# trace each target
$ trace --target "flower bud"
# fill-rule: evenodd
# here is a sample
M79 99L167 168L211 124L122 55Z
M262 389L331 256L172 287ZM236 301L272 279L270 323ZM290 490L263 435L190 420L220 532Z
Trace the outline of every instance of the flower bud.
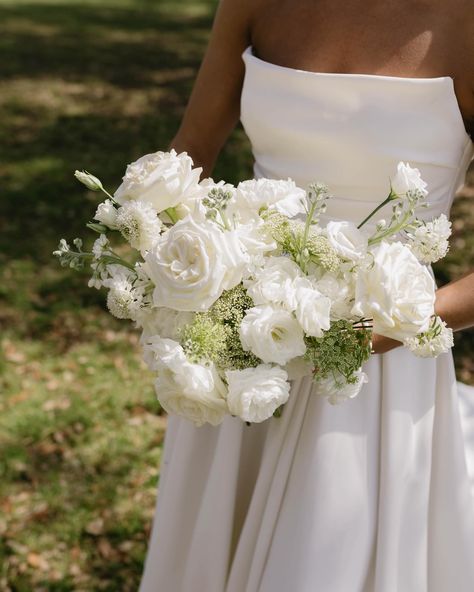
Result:
M75 177L88 188L91 190L96 191L102 190L103 188L101 181L96 177L85 171L80 171L76 170L74 174Z

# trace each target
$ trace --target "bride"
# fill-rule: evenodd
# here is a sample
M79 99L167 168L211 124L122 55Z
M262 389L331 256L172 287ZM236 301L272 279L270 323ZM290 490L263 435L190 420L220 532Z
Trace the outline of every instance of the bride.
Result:
M419 359L391 339L374 336L374 354L364 369L371 378L358 397L334 408L313 392L310 377L293 381L293 392L281 417L249 426L230 416L219 426L195 427L184 419L170 416L164 446L158 500L152 536L140 590L146 592L471 592L474 588L474 510L468 482L452 354L433 359ZM426 220L449 211L455 190L461 185L474 150L468 128L474 118L474 11L471 0L420 2L410 0L221 0L209 45L180 129L171 145L178 151L187 151L208 176L221 147L240 117L253 148L256 177L293 178L300 187L316 180L327 183L332 195L326 217L361 220L379 201L400 159L418 168L428 184L430 207L420 213ZM474 325L474 276L474 272L438 290L436 312L455 330Z

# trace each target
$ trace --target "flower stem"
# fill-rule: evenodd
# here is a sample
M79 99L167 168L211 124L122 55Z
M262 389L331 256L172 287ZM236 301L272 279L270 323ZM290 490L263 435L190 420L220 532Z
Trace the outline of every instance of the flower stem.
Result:
M179 219L175 209L174 207L170 207L165 210L165 212L169 217L171 220L173 224L176 224L177 223Z
M372 211L358 226L359 229L370 219L382 208L390 202L397 198L398 198L398 196L392 192L390 192L389 196Z

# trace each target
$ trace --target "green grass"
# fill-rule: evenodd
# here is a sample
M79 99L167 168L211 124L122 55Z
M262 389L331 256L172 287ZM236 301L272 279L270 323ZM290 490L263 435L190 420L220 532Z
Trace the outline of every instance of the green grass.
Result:
M165 420L153 393L152 379L140 359L136 335L130 325L116 321L105 312L103 294L87 288L87 275L61 269L51 255L60 237L81 236L100 196L87 191L72 177L72 170L85 168L97 174L112 189L118 185L126 163L147 152L167 147L176 130L211 28L216 1L89 0L81 2L65 0L0 1L2 73L0 89L0 591L135 591L138 587L154 505ZM448 281L472 266L474 249L474 215L467 196L457 202L453 251L436 271L441 281ZM218 163L214 176L232 181L250 176L251 162L248 144L240 128L234 133ZM459 339L456 358L459 376L471 382L474 371L469 353L472 332Z

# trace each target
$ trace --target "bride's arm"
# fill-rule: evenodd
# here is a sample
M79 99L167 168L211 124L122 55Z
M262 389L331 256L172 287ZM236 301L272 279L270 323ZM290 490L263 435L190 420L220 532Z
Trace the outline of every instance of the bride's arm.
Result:
M241 55L244 50L250 43L250 24L255 5L259 3L255 0L221 0L216 15L209 43L180 127L170 146L179 152L187 151L193 159L196 165L204 167L203 176L209 176L219 152L230 133L238 121L240 114L240 98L244 74L244 66Z
M455 331L467 328L474 326L474 272L469 272L461 278L443 286L436 293L435 311L447 324L451 328ZM373 349L375 353L384 353L400 345L400 342L378 335L374 335L373 344Z

